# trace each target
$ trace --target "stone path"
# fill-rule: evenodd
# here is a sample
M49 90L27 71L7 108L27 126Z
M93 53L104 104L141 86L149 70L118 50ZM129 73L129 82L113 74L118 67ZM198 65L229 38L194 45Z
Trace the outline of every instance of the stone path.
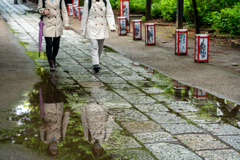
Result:
M69 97L68 101L72 104L72 109L79 111L84 104L93 100L108 109L109 113L115 115L115 120L109 140L101 144L108 153L116 157L120 155L134 159L188 159L240 159L239 150L240 152L240 129L224 122L221 118L215 118L206 114L202 114L202 107L210 105L216 107L215 101L205 102L208 104L195 103L202 101L186 101L176 100L169 90L173 90L173 83L171 79L159 73L152 74L143 67L135 65L136 63L117 53L105 49L101 61L101 69L99 74L94 74L91 62L90 49L90 45L89 41L73 31L69 30L65 30L61 40L60 50L57 59L58 65L57 70L54 74L54 79L56 86L64 92L64 88L80 88L78 93L87 92L88 96L83 97L85 103L81 103ZM48 72L49 68L46 59L43 55L38 59L38 30L39 14L26 14L25 10L30 9L22 5L14 5L12 0L0 0L0 11L1 15L7 22L17 38L26 49L30 57L36 61L37 65ZM45 43L43 40L43 48L45 48Z

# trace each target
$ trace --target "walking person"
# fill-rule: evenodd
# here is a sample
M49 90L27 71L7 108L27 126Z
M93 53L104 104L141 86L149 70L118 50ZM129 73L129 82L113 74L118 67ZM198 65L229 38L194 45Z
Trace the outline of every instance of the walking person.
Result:
M44 22L43 31L43 35L45 38L46 44L46 48L47 56L50 68L50 71L55 71L55 67L57 67L56 57L58 53L60 41L60 38L63 33L63 26L64 24L66 30L70 29L69 28L69 20L67 11L66 6L64 0L39 0L38 5L38 11L42 16L43 14L43 24ZM45 1L45 7L43 7L43 1Z
M85 0L84 5L83 14L81 24L81 35L82 35L87 38L90 39L93 68L96 74L97 73L98 73L100 68L99 61L100 61L100 57L102 52L105 38L109 38L109 31L108 26L113 33L116 29L115 22L113 11L110 3L109 0Z

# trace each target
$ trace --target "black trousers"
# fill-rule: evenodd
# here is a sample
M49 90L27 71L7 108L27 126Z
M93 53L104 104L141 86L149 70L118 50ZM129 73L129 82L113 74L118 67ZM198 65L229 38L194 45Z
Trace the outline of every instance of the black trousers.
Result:
M55 61L55 59L58 53L60 41L60 37L45 37L46 45L46 49L48 61Z

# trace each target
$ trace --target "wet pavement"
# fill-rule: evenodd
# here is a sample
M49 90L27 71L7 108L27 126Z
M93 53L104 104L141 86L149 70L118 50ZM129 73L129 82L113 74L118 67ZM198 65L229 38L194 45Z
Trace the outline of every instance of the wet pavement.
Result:
M34 159L70 159L97 159L93 156L98 150L95 141L105 150L98 159L188 159L240 159L240 132L239 103L235 103L217 97L202 90L182 84L150 68L129 59L106 47L101 58L101 69L99 74L95 74L92 67L89 41L72 30L65 31L61 39L59 54L57 58L58 67L55 72L49 72L49 67L46 59L46 55L43 51L39 59L38 54L38 30L39 14L26 14L25 10L30 9L23 5L13 5L13 1L0 0L0 11L3 18L8 24L16 37L26 50L26 52L37 64L36 72L43 80L34 85L32 90L26 91L24 98L15 108L4 112L0 109L1 115L6 117L9 127L0 130L0 159ZM65 137L58 142L58 154L53 157L48 155L46 151L48 147L42 139L40 126L47 122L40 117L39 90L41 86L44 103L55 103L64 102L60 122L64 123L64 116L70 111L66 131L61 131ZM19 152L7 153L8 147ZM42 46L45 48L45 41Z

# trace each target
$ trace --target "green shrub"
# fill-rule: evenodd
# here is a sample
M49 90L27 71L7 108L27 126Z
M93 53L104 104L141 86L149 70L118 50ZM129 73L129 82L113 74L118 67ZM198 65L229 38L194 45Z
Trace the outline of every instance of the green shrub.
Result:
M158 17L162 15L161 11L159 7L160 4L158 3L153 3L151 7L151 12L152 16Z
M116 8L116 3L115 5L116 0L110 0L110 1L112 8Z
M162 14L161 15L163 18L169 21L174 21L176 18L176 13L177 5L176 0L161 0L161 2L159 2L160 6L159 5L159 10L160 10Z
M143 16L141 18L142 22L144 22L146 18L147 17Z
M222 9L220 13L218 12L212 12L211 16L212 18L211 22L213 23L212 28L214 29L218 29L219 32L223 32L227 33L240 35L240 3L238 3L232 8L228 8Z

